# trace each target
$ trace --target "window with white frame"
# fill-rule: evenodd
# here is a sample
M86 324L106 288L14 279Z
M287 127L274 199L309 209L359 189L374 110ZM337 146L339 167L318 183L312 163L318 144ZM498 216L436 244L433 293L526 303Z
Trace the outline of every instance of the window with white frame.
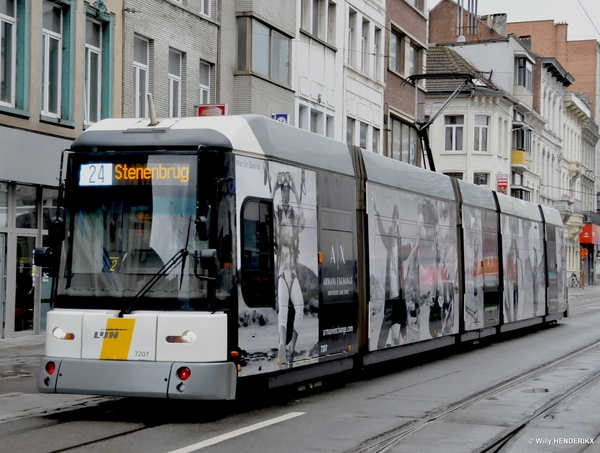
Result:
M475 115L474 120L474 151L488 152L489 123L490 117L482 115Z
M210 91L211 81L211 75L212 71L211 64L200 60L199 73L199 105L206 105L211 103L211 95Z
M181 84L182 62L182 55L180 52L170 49L169 54L168 80L169 90L169 117L181 117Z
M327 38L327 42L335 47L336 41L336 4L330 1L328 5L328 23Z
M200 13L207 16L211 17L211 0L200 0Z
M417 73L416 69L418 64L418 59L417 61L418 53L418 49L412 44L408 44L406 64L405 76L409 76L413 75Z
M335 40L336 4L329 0L302 0L301 5L301 28L306 32L312 35L316 38L335 46Z
M134 72L134 110L133 115L137 118L147 116L147 94L149 90L149 41L146 39L135 35L134 40L134 58L133 62Z
M361 40L360 71L363 73L368 73L370 69L369 66L370 61L369 42L370 25L369 20L363 19L362 24Z
M372 131L372 147L371 151L376 152L374 153L379 153L380 132L380 129L374 127Z
M53 3L45 1L43 5L42 53L42 114L53 117L60 117L61 99L61 90L63 35L63 11L61 7Z
M410 5L422 12L423 12L423 8L424 2L423 0L406 0Z
M532 93L533 90L533 65L526 57L521 57L517 59L517 84L525 88Z
M518 127L513 130L513 149L517 150L521 150L531 154L532 131L530 129L526 129L522 127Z
M380 62L384 56L380 55L382 47L381 43L382 35L382 30L376 27L374 34L374 47L373 51L374 55L373 74L373 80L380 80Z
M285 86L290 84L290 53L291 41L288 37L253 18L247 17L238 17L238 70L259 74Z
M367 148L367 139L368 127L367 123L359 122L359 144L361 148L366 150Z
M94 123L101 119L102 56L102 24L87 18L86 23L85 50L84 103L84 121L87 123Z
M333 138L334 130L334 116L322 108L301 102L298 105L298 112L296 116L297 120L297 126L301 129L307 130L317 134Z
M391 120L392 125L391 129L392 135L392 146L388 157L413 165L417 165L418 136L416 130L412 127L396 118L392 117Z
M349 145L354 145L354 137L355 121L352 117L347 117L346 134L346 143Z
M455 115L451 116L445 116L445 151L463 151L463 134L464 116L460 115Z
M355 66L356 56L356 38L357 16L357 12L350 10L348 20L347 47L347 64L351 66Z
M511 197L519 199L526 201L531 201L531 196L530 191L523 189L511 189Z
M308 116L309 114L309 110L307 106L301 104L300 106L299 104L298 121L298 126L299 128L304 130L308 130L309 126Z
M17 43L16 34L17 23L16 10L16 0L0 0L0 105L15 107L16 67L16 47Z
M390 36L389 68L403 76L407 77L421 72L424 50L417 42L406 35L396 30L392 30Z
M325 135L329 138L334 138L334 117L331 115L326 115L325 131Z
M463 178L463 173L461 172L444 172L443 174L447 176L462 180Z
M323 135L323 115L322 113L318 111L313 109L312 111L311 109L310 122L310 131L318 134Z

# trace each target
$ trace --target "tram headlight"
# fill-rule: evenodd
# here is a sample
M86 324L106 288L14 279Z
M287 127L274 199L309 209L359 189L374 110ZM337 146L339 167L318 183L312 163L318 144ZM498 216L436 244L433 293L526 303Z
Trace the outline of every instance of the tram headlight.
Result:
M184 334L177 336L167 336L165 340L169 343L185 343L190 344L195 342L197 338L197 336L193 331L189 330L184 332L182 333Z
M75 337L74 333L70 333L66 332L61 328L57 327L53 329L52 334L54 339L57 340L73 340L76 338Z

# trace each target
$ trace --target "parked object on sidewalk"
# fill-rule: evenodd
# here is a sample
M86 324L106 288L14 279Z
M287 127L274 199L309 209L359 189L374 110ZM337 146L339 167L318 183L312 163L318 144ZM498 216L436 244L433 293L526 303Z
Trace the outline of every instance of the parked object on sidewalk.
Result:
M577 288L581 287L581 283L579 278L574 271L571 275L571 287L576 288Z

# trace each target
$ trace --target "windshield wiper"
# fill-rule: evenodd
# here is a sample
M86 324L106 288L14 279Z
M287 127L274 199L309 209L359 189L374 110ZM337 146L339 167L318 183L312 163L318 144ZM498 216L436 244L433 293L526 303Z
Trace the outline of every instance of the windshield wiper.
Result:
M162 277L168 274L181 262L189 255L189 251L186 249L181 249L148 281L134 297L133 301L128 308L120 310L117 317L122 318L124 314L130 314L135 306L150 290L160 279Z

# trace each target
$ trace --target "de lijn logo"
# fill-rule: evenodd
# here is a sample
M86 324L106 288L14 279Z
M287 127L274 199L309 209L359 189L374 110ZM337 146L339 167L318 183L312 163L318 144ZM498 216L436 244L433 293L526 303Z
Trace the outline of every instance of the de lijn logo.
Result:
M103 329L99 331L95 331L94 334L94 339L118 339L119 335L120 332L129 330L130 329L114 328L106 328L108 329Z

